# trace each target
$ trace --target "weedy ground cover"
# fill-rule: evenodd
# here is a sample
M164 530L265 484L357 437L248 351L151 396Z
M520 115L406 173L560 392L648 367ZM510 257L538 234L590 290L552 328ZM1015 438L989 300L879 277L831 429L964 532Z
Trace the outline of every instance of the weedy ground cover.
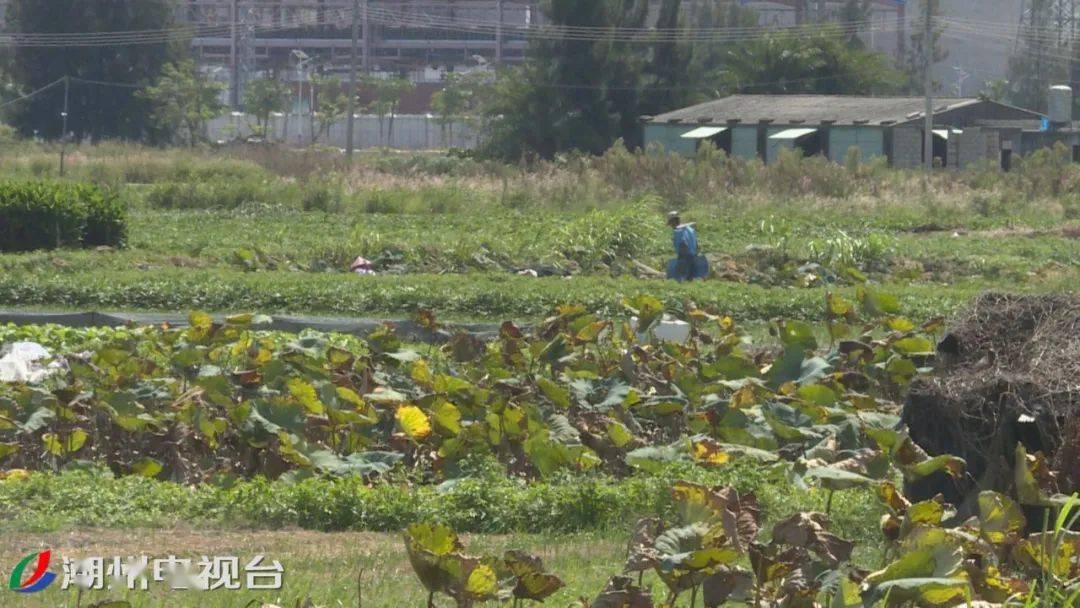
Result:
M605 280L622 280L621 293L667 292L649 269L663 269L671 253L663 214L676 207L695 223L716 275L713 286L740 299L784 301L796 297L784 292L866 282L960 301L978 289L993 288L1048 292L1077 280L1076 200L1080 200L1080 178L1069 164L1043 153L1007 176L983 169L937 175L928 189L919 177L874 166L844 167L791 157L773 168L708 153L689 161L660 154L632 154L618 148L597 159L573 158L527 166L510 166L436 155L402 155L384 151L365 153L350 171L331 152L252 148L209 150L164 151L108 144L80 149L70 162L70 178L98 183L116 192L128 204L130 230L123 250L41 252L0 256L5 283L0 303L10 306L108 306L150 309L202 308L401 315L425 306L456 316L536 316L560 302L565 288L579 301L613 307L618 296ZM13 178L54 177L50 151L25 145L0 163L0 175ZM498 294L465 283L494 285L524 269L571 280L511 283ZM384 280L348 283L347 266L358 255L369 258ZM433 275L460 275L469 279L439 284ZM449 289L447 299L428 294Z
M44 543L65 555L175 555L179 556L230 555L249 557L259 553L281 561L285 569L284 586L280 592L231 591L211 592L171 592L153 587L148 591L122 593L95 591L84 594L83 608L103 599L128 600L134 608L178 607L243 608L252 600L293 608L297 599L310 597L316 606L337 607L395 608L424 606L427 594L412 573L399 533L321 533L297 530L267 531L222 530L185 527L116 530L83 528L48 534L5 533L5 546L0 549L0 563L14 563ZM627 539L591 533L570 535L549 534L504 536L472 535L467 540L474 549L500 554L510 548L524 549L542 555L546 565L565 574L567 586L549 600L550 605L563 606L602 587L609 573L622 565ZM18 598L20 608L75 608L75 593L50 590ZM359 585L363 604L357 601L357 576L362 569Z

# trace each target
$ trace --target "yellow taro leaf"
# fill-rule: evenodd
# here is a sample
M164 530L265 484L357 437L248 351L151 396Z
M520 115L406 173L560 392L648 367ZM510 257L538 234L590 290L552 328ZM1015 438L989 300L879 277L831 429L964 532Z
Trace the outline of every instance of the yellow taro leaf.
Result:
M213 319L209 314L198 311L189 313L189 325L193 328L201 330L209 330L213 324Z
M273 352L266 348L260 348L256 354L253 359L253 363L258 366L260 366L272 360L273 356Z
M608 437L611 442L616 448L621 449L633 441L634 436L621 422L613 421L607 424L607 431Z
M525 413L521 410L513 407L509 407L502 413L502 428L504 433L512 439L517 439L524 433L523 423L525 420Z
M76 429L62 437L52 433L47 433L42 436L42 441L47 451L56 456L61 456L75 452L82 448L88 437L87 433L81 429Z
M740 556L739 552L733 548L729 547L710 547L691 552L681 564L687 568L694 570L699 570L723 564L730 564L738 560Z
M470 595L478 597L487 597L495 594L497 590L497 579L494 571L488 564L478 564L469 575L465 587L465 591Z
M992 544L998 545L1008 543L1021 536L1027 523L1023 512L1017 503L1005 495L989 491L979 493L978 502L980 517L980 531L983 538Z
M842 317L849 314L853 309L853 305L838 294L828 293L826 297L827 305L829 314L838 317Z
M343 402L352 405L356 411L367 411L368 407L362 398L352 389L345 387L336 387L335 391L339 399Z
M453 404L444 400L440 400L432 407L432 419L435 423L437 428L440 433L451 436L456 436L462 431L461 420L461 414L458 408Z
M488 426L488 439L490 444L494 446L500 445L502 442L502 420L499 415L493 412L490 412L484 416Z
M753 406L757 403L757 398L753 384L746 384L737 390L732 396L730 402L732 407L736 409L740 409Z
M18 481L27 480L30 476L29 471L22 469L13 469L6 471L0 471L0 480Z
M1061 579L1070 578L1076 574L1073 570L1080 552L1080 532L1063 531L1058 533L1039 533L1030 535L1015 546L1012 551L1012 556L1015 561L1029 570L1040 571Z
M597 321L586 326L579 331L576 337L577 341L587 343L596 341L602 331L608 327L609 323L608 321Z
M1 460L19 451L20 447L19 443L0 443L0 460Z
M254 317L254 315L250 313L242 313L240 314L230 315L225 318L226 323L230 325L238 325L243 326L250 325Z
M539 378L537 381L537 386L548 399L561 409L568 409L571 405L570 392L555 382L546 378Z
M407 527L406 536L409 546L415 546L420 549L438 556L446 556L462 549L463 547L457 534L447 526L438 524L411 524Z
M163 466L160 462L152 458L147 457L143 457L131 464L132 472L138 475L149 478L153 478L162 472Z
M299 378L292 378L287 383L287 387L290 393L309 413L317 415L325 412L325 407L319 399L315 389L311 384Z
M412 379L419 385L425 388L431 388L434 382L434 377L426 361L422 359L419 359L412 363L411 372Z
M398 408L395 414L395 419L402 430L411 438L417 441L421 441L430 435L432 429L430 421L428 417L420 408L410 405L406 405Z
M708 442L701 441L693 443L693 458L697 461L712 465L724 465L731 461L731 455L724 451L714 444Z
M915 324L905 317L891 317L886 320L887 324L892 330L905 333L915 330Z

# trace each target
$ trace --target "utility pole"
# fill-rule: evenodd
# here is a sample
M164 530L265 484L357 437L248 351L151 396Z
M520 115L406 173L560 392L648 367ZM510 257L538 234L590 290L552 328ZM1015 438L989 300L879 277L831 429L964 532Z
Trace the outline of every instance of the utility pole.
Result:
M239 72L238 49L238 0L231 0L230 9L230 104L233 110L239 109Z
M360 0L353 0L352 8L351 29L350 67L347 103L347 133L346 152L347 162L352 163L354 148L355 99L357 92L357 65L359 26L359 18Z
M495 44L495 55L496 65L501 66L503 61L503 39L504 5L503 0L496 0L497 16L497 20L495 36L496 37Z
M924 53L925 118L924 125L924 157L925 169L928 175L933 170L933 129L934 123L933 112L932 79L931 69L933 62L933 32L932 21L934 0L925 0L924 31L923 49Z
M902 61L905 57L906 51L907 26L906 9L906 3L900 3L897 8L897 59Z
M66 141L67 141L69 100L70 76L64 76L64 97L63 110L61 114L62 120L61 144L60 157L59 174L62 178L65 173Z
M362 54L362 66L365 74L369 73L370 69L371 41L370 22L368 9L370 4L369 0L361 0L362 4L362 37L363 41Z

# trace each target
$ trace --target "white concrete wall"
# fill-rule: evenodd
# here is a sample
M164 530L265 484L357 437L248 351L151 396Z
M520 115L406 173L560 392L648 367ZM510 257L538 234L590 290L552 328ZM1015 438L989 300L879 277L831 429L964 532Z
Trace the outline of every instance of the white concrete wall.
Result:
M354 126L354 144L357 149L384 147L413 150L453 148L475 148L478 140L476 133L466 125L458 123L444 129L433 117L426 115L398 115L394 118L392 138L390 134L390 121L388 115L382 119L375 115L357 115ZM301 145L312 144L310 119L307 115L272 118L269 133L270 139ZM239 116L228 115L212 120L208 125L208 137L213 141L225 141L240 137L249 137L256 122L253 116ZM346 148L347 122L343 119L331 126L328 134L323 134L317 139L318 144Z

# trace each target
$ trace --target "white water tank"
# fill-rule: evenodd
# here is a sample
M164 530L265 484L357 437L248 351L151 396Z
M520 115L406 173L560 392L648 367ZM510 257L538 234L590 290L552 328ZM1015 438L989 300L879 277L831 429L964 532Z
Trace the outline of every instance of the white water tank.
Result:
M1050 88L1049 94L1048 113L1050 122L1059 124L1071 122L1072 117L1073 92L1071 87L1064 85L1055 85Z

